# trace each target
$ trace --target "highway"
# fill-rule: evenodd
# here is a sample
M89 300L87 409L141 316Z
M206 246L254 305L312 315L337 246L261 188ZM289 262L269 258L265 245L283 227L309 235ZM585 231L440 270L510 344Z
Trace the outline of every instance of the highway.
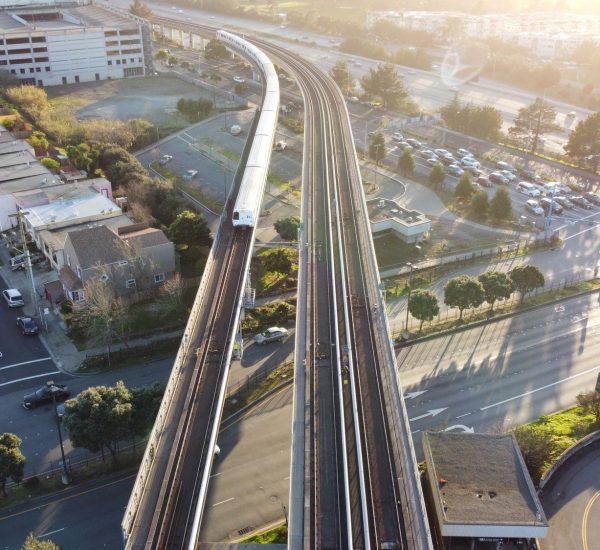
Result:
M510 428L573 405L577 394L593 389L600 369L597 359L600 349L600 296L596 292L505 319L401 348L398 358L413 434L429 429L453 429L467 431L502 433Z

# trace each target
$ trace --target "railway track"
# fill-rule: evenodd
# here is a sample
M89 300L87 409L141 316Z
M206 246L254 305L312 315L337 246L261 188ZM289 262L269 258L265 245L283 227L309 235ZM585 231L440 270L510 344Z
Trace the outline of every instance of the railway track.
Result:
M306 366L308 392L306 434L305 493L311 513L304 514L304 548L404 548L409 549L431 548L424 510L419 502L421 489L415 489L415 467L408 423L399 392L381 299L366 208L344 99L336 85L316 67L280 47L253 38L254 43L278 60L279 64L296 75L304 96L306 116L306 152L303 194L308 194L307 254L300 250L308 267ZM214 390L224 370L225 337L235 320L227 312L236 311L231 296L239 296L246 256L239 251L252 243L238 243L229 226L220 255L220 273L225 275L203 331L194 336L198 354L185 408L177 433L181 434L170 457L170 473L161 487L159 506L153 516L150 548L193 547L196 541L190 539L190 519L202 510L204 494L198 494L201 465L206 465L210 425L219 414ZM159 18L161 23L199 34L215 33L211 27ZM202 444L196 444L195 434L204 434ZM228 257L231 248L238 252Z

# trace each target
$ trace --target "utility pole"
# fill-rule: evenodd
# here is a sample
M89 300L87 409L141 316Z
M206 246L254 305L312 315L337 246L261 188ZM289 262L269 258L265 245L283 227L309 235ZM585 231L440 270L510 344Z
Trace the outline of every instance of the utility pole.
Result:
M34 309L34 316L38 316L38 307L37 294L33 274L30 254L27 246L26 235L24 227L23 219L30 211L19 210L15 213L8 216L11 217L16 217L18 221L23 247L23 252L26 257L26 268L29 273L31 288L31 296Z

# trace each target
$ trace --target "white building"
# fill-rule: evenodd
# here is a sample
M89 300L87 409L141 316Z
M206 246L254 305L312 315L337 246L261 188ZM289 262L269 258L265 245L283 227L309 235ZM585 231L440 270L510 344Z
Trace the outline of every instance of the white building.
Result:
M46 86L144 75L151 70L150 30L133 18L119 15L95 5L34 5L29 2L25 7L4 7L0 13L0 69L8 71L26 84ZM14 5L16 0L11 0L9 4Z

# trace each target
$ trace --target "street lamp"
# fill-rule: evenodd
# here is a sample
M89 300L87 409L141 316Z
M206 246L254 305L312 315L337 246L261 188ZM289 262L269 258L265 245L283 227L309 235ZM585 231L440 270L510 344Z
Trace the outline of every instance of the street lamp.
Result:
M64 485L69 485L69 475L64 452L64 449L62 436L60 419L58 413L56 399L56 393L60 390L54 383L54 381L47 381L46 384L47 389L51 392L55 415L58 433L61 452L62 459L63 469L62 481Z
M404 335L405 339L408 339L409 331L408 333L409 311L409 304L411 293L411 279L412 271L414 266L410 261L405 264L410 268L408 280L408 289L406 309L406 315L405 328Z

